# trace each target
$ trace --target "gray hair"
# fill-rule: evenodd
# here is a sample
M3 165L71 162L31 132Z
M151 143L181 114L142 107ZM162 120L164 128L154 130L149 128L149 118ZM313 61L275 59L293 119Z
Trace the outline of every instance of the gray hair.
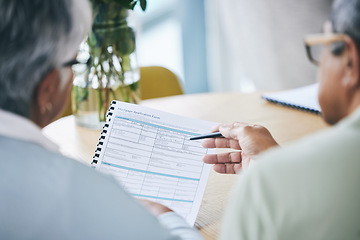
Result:
M350 36L355 42L360 52L360 0L335 0L333 4L332 9L331 21L335 32L340 33L344 33Z
M21 115L25 117L29 117L36 90L38 85L48 72L55 68L59 68L67 61L73 59L81 42L82 42L90 30L92 19L89 0L0 0L0 108Z

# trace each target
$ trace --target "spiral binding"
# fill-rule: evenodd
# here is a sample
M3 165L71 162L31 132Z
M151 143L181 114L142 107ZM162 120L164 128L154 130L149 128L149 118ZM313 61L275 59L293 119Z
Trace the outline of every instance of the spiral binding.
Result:
M108 131L109 123L113 114L113 112L115 108L116 107L112 106L116 104L116 101L112 101L112 102L106 115L106 121L103 127L96 150L95 149L95 154L94 154L92 163L91 164L92 167L95 167L98 162L100 155L101 149L102 151L102 146L103 146L107 131Z
M288 103L284 102L283 102L269 98L262 96L262 98L272 103L288 107L303 111L309 112L320 115L321 113L321 112L315 109L305 107Z

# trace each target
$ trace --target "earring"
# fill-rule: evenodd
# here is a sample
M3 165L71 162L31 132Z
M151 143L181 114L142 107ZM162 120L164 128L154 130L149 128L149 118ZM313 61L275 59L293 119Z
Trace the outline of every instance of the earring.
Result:
M46 109L47 111L51 111L52 109L52 105L49 101L47 104L46 102Z
M49 101L45 106L41 106L40 108L40 112L43 116L46 112L50 112L52 109L52 105Z

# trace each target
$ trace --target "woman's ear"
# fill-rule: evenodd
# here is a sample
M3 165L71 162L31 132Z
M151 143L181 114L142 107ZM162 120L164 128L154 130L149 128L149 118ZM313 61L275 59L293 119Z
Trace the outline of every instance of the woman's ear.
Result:
M54 114L52 113L53 107L54 96L57 96L57 93L59 90L61 79L60 71L58 69L54 69L46 75L39 84L36 91L34 106L35 109L33 119L38 125L42 127L47 125L52 119Z
M347 62L345 72L345 77L343 78L343 82L344 86L350 90L355 88L359 88L360 86L360 78L359 80L360 75L359 71L360 69L359 52L357 47L354 41L349 37L345 39L345 41L347 48L346 47L345 59Z

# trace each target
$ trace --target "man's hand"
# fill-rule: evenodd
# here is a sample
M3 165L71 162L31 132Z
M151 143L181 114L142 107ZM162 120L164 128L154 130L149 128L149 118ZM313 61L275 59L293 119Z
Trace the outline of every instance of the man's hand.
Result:
M164 213L174 211L169 208L159 203L144 199L137 199L147 210L155 216L158 216Z
M239 172L242 169L246 169L253 158L262 152L274 146L278 146L277 142L273 138L270 133L265 127L258 125L252 125L236 122L232 124L222 124L217 126L212 129L213 133L219 131L226 138L220 138L204 139L202 142L202 146L206 148L230 148L242 151L237 152L214 154L205 155L203 158L204 163L214 164L214 171L221 173L234 174Z

